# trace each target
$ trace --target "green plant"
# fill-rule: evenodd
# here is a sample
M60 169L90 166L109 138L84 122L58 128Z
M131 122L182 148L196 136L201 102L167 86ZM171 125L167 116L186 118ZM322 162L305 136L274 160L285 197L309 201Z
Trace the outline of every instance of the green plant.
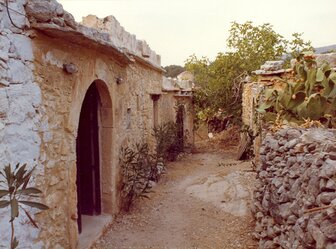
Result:
M153 129L153 135L156 141L156 144L154 153L150 153L149 147L147 143L138 143L132 146L122 147L120 151L119 162L121 168L122 180L121 190L122 200L122 208L127 212L137 197L140 197L148 198L148 194L151 187L150 181L158 182L160 175L165 171L165 160L175 160L178 154L182 152L184 147L183 145L185 137L183 138L179 137L178 130L178 125L173 122L169 122L158 126Z
M144 143L145 144L136 144L133 148L129 147L121 148L119 160L120 165L122 173L122 199L123 201L122 206L125 211L128 211L131 205L137 197L143 197L148 198L147 194L150 187L149 181L151 180L152 172L153 168L155 167L153 159L149 152L148 144Z
M285 123L300 124L305 123L305 120L317 120L324 124L327 127L336 127L336 72L331 69L329 65L325 63L320 67L318 67L311 52L307 52L299 55L295 67L295 81L284 81L285 86L284 89L279 89L267 88L263 93L263 99L257 109L257 111L263 115L264 120L268 121L274 121L278 115Z
M155 149L157 158L166 161L164 160L172 161L176 160L177 156L182 152L184 148L184 144L185 136L180 137L179 131L182 127L178 127L178 125L173 122L169 122L158 126L154 128L153 133L154 131L153 136L155 137L156 143L156 147Z
M48 209L47 206L39 202L31 201L31 198L39 197L42 192L38 189L34 187L28 187L29 182L31 178L34 168L29 171L26 169L27 165L25 164L21 165L18 163L13 170L10 164L6 166L0 172L1 177L4 179L0 181L1 186L5 188L0 190L0 208L5 208L10 205L11 215L10 221L11 225L11 235L10 248L13 249L17 248L19 242L15 236L14 220L19 217L20 213L19 210L22 209L28 218L35 227L38 228L37 224L29 213L21 204L42 210Z
M217 57L212 61L205 57L197 58L194 54L188 58L185 65L186 69L194 74L196 85L200 87L195 89L193 97L195 108L195 124L210 120L214 118L220 109L225 117L232 115L231 122L240 125L241 121L242 86L241 82L253 71L258 69L266 60L280 60L284 54L289 54L288 62L291 60L289 50L302 51L311 48L310 42L305 42L302 38L300 33L294 33L290 41L285 40L281 35L275 32L271 24L255 25L251 22L239 23L233 22L229 31L230 35L227 41L227 46L230 51L223 53L218 53Z

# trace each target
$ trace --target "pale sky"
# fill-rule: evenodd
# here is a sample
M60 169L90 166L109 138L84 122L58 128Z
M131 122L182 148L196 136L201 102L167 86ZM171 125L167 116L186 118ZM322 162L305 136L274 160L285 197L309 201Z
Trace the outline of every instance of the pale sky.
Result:
M191 55L206 56L213 60L218 52L224 52L229 29L233 20L242 23L246 21L251 21L256 25L271 23L275 31L286 38L290 38L293 32L304 32L303 39L311 40L314 47L336 44L336 33L335 29L336 19L336 0L284 0L280 1L270 0L144 0L57 0L63 5L64 9L72 13L77 21L81 21L81 17L90 14L94 14L101 18L113 14L127 31L136 35L137 39L146 40L150 47L161 55L163 67L171 64L184 65L185 60Z

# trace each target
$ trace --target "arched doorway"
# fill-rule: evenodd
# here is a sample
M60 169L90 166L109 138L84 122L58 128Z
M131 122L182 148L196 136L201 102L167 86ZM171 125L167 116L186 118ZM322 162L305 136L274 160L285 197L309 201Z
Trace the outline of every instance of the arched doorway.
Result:
M87 91L81 108L76 145L77 153L77 194L78 226L79 234L82 230L82 216L85 215L92 216L101 214L101 195L100 164L100 150L99 146L100 142L99 129L99 105L100 101L99 94L95 81L91 85Z

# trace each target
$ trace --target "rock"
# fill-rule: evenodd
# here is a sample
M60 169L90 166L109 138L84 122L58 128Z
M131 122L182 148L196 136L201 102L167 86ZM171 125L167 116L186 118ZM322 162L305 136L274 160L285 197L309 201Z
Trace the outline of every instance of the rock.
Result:
M330 152L329 155L329 159L335 161L336 161L336 153L334 152Z
M10 40L14 48L14 50L18 58L24 61L33 61L34 59L33 53L31 40L27 36L19 34L10 34L12 35L8 35L8 37Z
M336 152L336 145L332 143L328 144L327 144L324 149L324 151L328 153L332 152Z
M10 40L5 36L1 36L0 34L0 51L4 52L2 53L7 53L9 51L10 45Z
M263 246L259 248L268 249L272 249L276 248L277 245L272 241L268 240L262 245Z
M329 159L327 159L324 163L319 174L320 177L329 178L331 178L336 175L336 163Z
M316 145L314 144L309 144L308 147L307 146L309 152L314 152L316 148Z
M328 205L336 198L336 192L324 192L320 194L317 198L317 200L316 200L319 205L322 203Z
M304 232L302 228L298 225L297 224L293 226L293 230L295 234L295 236L301 240L301 241L304 240Z
M73 63L69 63L67 64L63 64L63 67L64 71L65 71L70 74L74 74L74 73L78 72L78 70L76 66L76 65L73 64Z
M46 22L50 21L53 17L57 17L57 11L60 7L59 6L60 4L55 1L51 0L30 0L27 5L26 8L26 12L29 18L33 17L34 18L39 22Z
M329 239L336 241L335 224L335 223L329 220L323 220L320 224L320 228L323 234Z
M326 237L318 227L311 219L308 223L307 229L310 234L316 242L316 249L324 249L326 245L327 239Z
M58 4L56 9L56 13L58 16L62 16L64 14L64 10L62 5L60 4Z
M336 191L336 184L334 180L333 179L329 179L326 184L325 187L326 189L330 191L330 190L335 191Z
M300 133L302 132L296 129L288 129L287 132L287 136L288 140L296 139L300 137L302 133Z
M334 158L336 137L336 133L321 129L308 129L302 130L290 128L281 130L277 133L266 135L261 148L263 155L261 161L262 169L258 169L257 173L261 184L257 186L254 202L262 216L258 219L260 223L258 229L261 249L271 241L280 244L280 248L324 248L333 246L332 241L336 241L334 231L330 226L336 222L336 208L329 208L321 212L307 215L303 211L319 206L336 205L336 182L334 178L336 174L336 164ZM266 221L271 220L276 223L271 224Z
M296 223L297 217L294 215L290 215L287 220L287 224L292 225L294 225Z
M264 230L262 225L258 222L257 222L255 227L255 231L258 233L262 232Z
M291 204L292 203L284 203L286 204L281 204L279 207L279 214L282 218L286 220L291 214L290 208Z
M78 25L73 16L71 13L64 11L64 15L63 17L65 24L75 30L76 30Z
M10 59L8 62L9 69L8 72L8 78L11 83L21 84L25 82L32 81L33 79L33 75L31 69L21 61L13 59Z
M286 149L291 149L295 147L295 146L299 141L299 139L293 139L291 140L284 145ZM295 150L294 153L296 153Z
M319 177L316 175L311 175L308 184L310 186L307 190L308 194L309 194L315 197L319 194L320 190L320 186L319 182L320 184Z
M5 62L7 62L9 58L8 55L8 53L3 51L0 51L0 60L1 60Z
M283 67L284 61L266 61L265 64L260 67L260 69L267 72L270 71L277 71L283 69Z
M52 22L57 25L61 27L64 27L65 25L64 19L60 18L57 18L55 17L51 19Z
M327 244L326 249L336 249L336 243L328 243L328 246Z
M22 31L20 30L26 27L29 27L29 24L26 19L25 15L20 14L25 13L24 4L26 4L22 1L8 1L9 4L11 20L8 17L7 13L1 18L0 19L2 22L3 27L2 28L0 24L0 30L7 33L13 33L11 32L18 33ZM14 22L15 26L11 23Z

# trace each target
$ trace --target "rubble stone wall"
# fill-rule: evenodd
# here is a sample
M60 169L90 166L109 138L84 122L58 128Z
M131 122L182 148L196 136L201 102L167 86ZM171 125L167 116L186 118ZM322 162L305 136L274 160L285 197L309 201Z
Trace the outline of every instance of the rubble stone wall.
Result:
M170 92L164 92L159 100L159 123L162 124L173 121L174 122L176 121L177 111L178 105L182 105L184 110L183 114L183 118L184 134L186 137L185 146L193 146L194 142L194 126L193 128L194 110L192 100L191 92L189 92L189 95L184 96L177 92L172 91Z
M17 163L26 163L30 169L35 165L39 166L38 157L39 159L41 141L38 130L40 125L41 116L39 112L41 103L41 91L38 85L35 81L33 72L34 68L34 58L31 39L27 30L30 25L25 15L25 8L26 0L8 1L10 10L9 11L12 22L10 20L7 13L4 0L0 0L0 163L0 170L9 163L14 166ZM20 242L20 248L29 248L34 242L38 235L39 230L34 228L22 214L15 222L15 235ZM0 248L8 248L10 239L10 210L8 207L4 209L0 209ZM42 168L37 166L31 182L36 182L36 175L41 174ZM35 212L30 212L31 210L27 208L31 214ZM39 248L37 244L34 248Z
M9 0L9 5L12 23L4 6L6 0L0 0L0 156L1 161L0 170L5 164L27 163L30 167L37 166L33 178L33 184L44 192L40 200L51 208L41 213L34 209L32 213L40 229L36 229L24 218L18 219L15 224L17 237L20 242L19 248L78 248L76 164L76 141L81 109L85 95L91 84L95 84L99 94L98 120L99 132L99 148L102 213L112 216L119 212L120 196L119 155L121 147L144 141L153 146L154 110L153 96L163 96L162 85L162 69L160 63L160 57L143 41L136 40L135 36L125 31L112 16L102 19L92 17L93 22L90 28L75 22L74 18L56 0ZM176 120L174 107L178 98L186 107L186 111L192 109L191 88L185 96L181 87L168 98L163 97L159 103L159 123ZM0 247L7 248L10 240L9 217L9 208L0 210ZM186 115L186 129L192 130L192 111Z
M264 137L260 152L261 162L257 177L259 181L254 196L254 213L256 220L255 234L259 242L259 248L284 248L288 249L301 248L308 248L327 249L336 248L336 236L335 232L336 214L336 131L323 129L301 129L287 128L274 133L267 133Z
M89 86L95 82L98 89L102 104L100 111L100 118L102 174L102 203L103 213L113 215L119 211L119 169L118 164L120 148L134 143L143 142L152 143L153 115L153 101L150 94L160 92L162 78L161 73L136 63L126 66L120 65L109 56L91 49L64 42L59 38L53 39L37 32L33 42L35 58L35 76L41 89L42 97L42 126L47 128L40 131L41 137L41 162L44 166L44 176L40 186L46 191L46 203L51 209L39 215L39 222L45 222L39 238L45 242L47 248L55 248L56 246L64 248L76 248L77 236L77 222L76 218L77 210L76 172L76 141L79 117L84 97ZM69 74L63 68L63 64L70 63L78 69L75 73ZM117 83L117 78L121 78L121 82Z
M89 15L82 18L82 24L88 27L97 29L103 32L108 33L110 40L115 46L120 48L127 49L127 51L131 53L144 58L154 64L160 66L161 62L161 57L152 50L150 48L146 41L142 40L138 40L134 34L131 34L125 30L114 16L108 16L102 19L101 19L94 15Z

